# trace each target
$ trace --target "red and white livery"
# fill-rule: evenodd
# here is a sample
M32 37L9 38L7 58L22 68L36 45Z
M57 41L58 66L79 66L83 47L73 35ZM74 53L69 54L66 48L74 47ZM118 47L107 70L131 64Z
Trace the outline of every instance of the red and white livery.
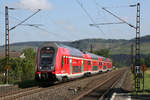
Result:
M100 56L87 52L82 52L82 51L72 47L67 46L63 44L57 43L48 43L38 48L37 52L36 63L36 68L35 79L41 81L49 81L53 82L57 81L61 81L80 77L101 72L112 70L112 61L108 58L107 58Z

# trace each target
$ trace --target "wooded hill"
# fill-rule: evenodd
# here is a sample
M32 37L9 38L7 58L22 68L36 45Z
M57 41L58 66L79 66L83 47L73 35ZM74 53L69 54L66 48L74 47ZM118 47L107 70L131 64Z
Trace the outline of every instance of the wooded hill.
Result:
M92 44L93 50L93 51L103 49L108 49L110 50L110 54L112 55L125 54L130 54L131 49L131 45L132 43L135 44L135 39L128 40L120 39L82 39L84 40L79 40L71 42L67 41L68 42L60 42L62 43L76 48L88 51L90 51L91 46ZM35 41L33 42L24 42L11 44L10 49L11 47L11 51L21 51L25 48L36 48L43 44L44 43L46 42L44 41ZM146 36L145 36L141 38L141 53L144 54L150 54L150 35ZM4 51L4 46L0 46L0 51Z

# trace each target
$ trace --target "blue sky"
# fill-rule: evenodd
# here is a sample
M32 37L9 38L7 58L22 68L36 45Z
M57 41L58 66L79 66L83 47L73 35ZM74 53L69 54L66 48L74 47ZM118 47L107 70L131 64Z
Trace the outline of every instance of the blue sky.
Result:
M10 7L14 7L19 9L13 11L9 11L10 19L10 27L12 27L19 23L21 19L22 20L26 18L34 12L35 12L35 8L41 7L43 10L41 11L26 22L23 24L41 24L40 28L44 29L42 30L38 29L34 27L24 26L22 25L18 27L10 32L10 43L18 42L31 41L71 41L88 38L93 38L116 39L130 39L135 37L135 30L131 28L127 25L126 24L112 25L99 26L100 30L98 28L89 26L92 22L83 10L78 4L75 0L43 0L44 2L40 2L41 0L0 0L0 45L4 44L4 35L5 37L4 30L4 25L5 27L4 18L4 10L6 4ZM79 0L90 15L94 19L95 23L117 22L120 20L118 20L100 8L103 7L107 7L107 9L134 25L135 25L136 12L136 8L132 8L126 7L131 4L135 4L139 1L137 0ZM149 29L150 24L149 20L150 16L149 12L150 8L149 3L150 5L150 0L140 0L141 6L141 34L142 36L150 34L150 27ZM34 1L32 2L30 4L30 1ZM29 8L31 9L26 9Z

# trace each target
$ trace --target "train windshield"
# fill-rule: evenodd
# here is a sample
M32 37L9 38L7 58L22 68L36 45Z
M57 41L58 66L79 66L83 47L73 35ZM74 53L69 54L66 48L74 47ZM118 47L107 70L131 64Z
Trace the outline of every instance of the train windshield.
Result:
M54 48L50 47L45 47L41 49L40 52L40 69L46 70L44 69L49 69L53 63L54 56L55 52Z

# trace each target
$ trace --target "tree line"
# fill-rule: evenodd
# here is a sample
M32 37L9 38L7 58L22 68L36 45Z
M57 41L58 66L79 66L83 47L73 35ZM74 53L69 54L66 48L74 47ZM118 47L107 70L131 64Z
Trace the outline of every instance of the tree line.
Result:
M22 53L24 53L25 58L19 58L21 57L14 58L10 58L9 63L10 68L9 69L9 83L13 83L26 80L32 80L34 79L35 67L35 58L36 54L34 50L31 48L27 48L29 49L24 49ZM0 84L5 83L5 76L6 68L5 70L6 63L6 59L1 57L0 60ZM95 53L95 54L109 58L111 57L110 52L108 49L102 49L100 50L94 51L91 53ZM148 67L150 67L150 55L144 58L141 58L141 64L145 64ZM113 66L120 67L127 66L124 63L116 61L112 59L113 61ZM129 59L124 59L123 61L127 60L129 63Z
M10 58L9 61L9 67L10 65L9 72L9 83L12 83L26 80L30 80L34 79L35 67L35 53L33 49L29 48L28 49L24 49L22 53L24 53L25 58L19 58L21 57L14 58ZM6 70L5 65L6 67L6 58L0 58L0 83L5 83Z
M116 57L114 54L114 56L110 54L110 50L108 49L101 49L99 50L94 51L91 53L95 53L95 54L109 58L111 58L113 61L113 66L119 67L130 66L131 57L130 59L130 56L132 55L123 55L119 54L121 55L116 55ZM141 65L147 65L145 66L150 67L150 55L142 55L140 61ZM115 56L115 58L113 57Z

